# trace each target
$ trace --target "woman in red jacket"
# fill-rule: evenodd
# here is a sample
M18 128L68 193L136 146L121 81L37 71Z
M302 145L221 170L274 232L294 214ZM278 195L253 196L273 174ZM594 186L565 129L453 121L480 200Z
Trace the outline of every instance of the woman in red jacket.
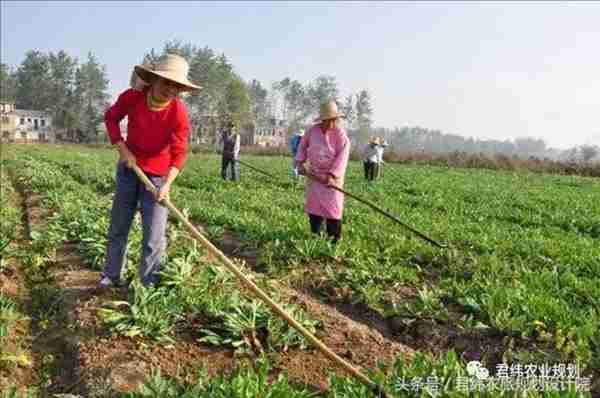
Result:
M147 85L137 89L131 88L122 93L116 103L105 112L105 122L111 143L117 147L119 154L116 179L116 193L113 199L105 265L99 288L103 289L119 285L122 267L125 262L128 235L135 212L140 202L143 228L142 257L139 272L142 284L146 286L155 283L166 244L165 233L168 209L159 203L168 197L171 185L181 170L185 161L190 127L185 105L177 96L183 92L196 90L200 87L190 82L187 77L189 67L185 59L176 55L169 54L162 58L152 69L145 65L135 65L135 72ZM135 163L146 174L158 189L156 196L147 190L131 168ZM118 124L124 117L128 117L127 134L124 140Z

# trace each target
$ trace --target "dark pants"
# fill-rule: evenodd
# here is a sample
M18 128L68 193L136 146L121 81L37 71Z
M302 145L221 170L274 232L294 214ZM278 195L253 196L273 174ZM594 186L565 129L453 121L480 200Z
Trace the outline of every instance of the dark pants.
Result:
M337 241L341 238L342 226L342 220L330 219L326 219L326 225L327 235L332 239L333 243L337 243ZM321 228L324 218L313 214L309 214L309 220L311 228L311 232L316 234L320 234Z
M239 167L238 162L231 158L222 157L222 162L221 175L224 180L227 180L228 168L230 169L230 173L231 178L230 179L234 181L239 181Z
M153 195L138 178L134 171L120 162L117 167L116 184L116 191L113 201L108 239L107 252L103 274L114 281L119 281L122 268L126 261L126 257L128 236L133 219L139 203L141 202L141 209L143 230L142 257L139 272L142 283L146 286L156 282L161 260L164 254L166 243L165 233L168 213L168 209L156 201ZM148 175L149 178L156 187L161 187L164 182L164 177Z
M374 162L365 161L364 164L365 177L368 181L372 181L376 179L378 175L378 164Z

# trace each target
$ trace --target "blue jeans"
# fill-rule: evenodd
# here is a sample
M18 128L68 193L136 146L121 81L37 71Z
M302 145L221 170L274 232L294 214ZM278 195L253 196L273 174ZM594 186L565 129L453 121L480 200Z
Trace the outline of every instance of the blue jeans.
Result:
M120 279L121 271L126 259L128 234L139 202L141 202L141 210L143 230L142 257L139 272L142 284L147 286L156 282L161 260L164 254L166 243L165 231L168 213L168 209L156 201L153 195L138 178L133 170L128 168L120 162L117 167L116 182L116 193L113 200L111 215L111 222L108 234L107 252L103 275L116 282ZM164 177L148 175L153 184L159 188L164 184Z

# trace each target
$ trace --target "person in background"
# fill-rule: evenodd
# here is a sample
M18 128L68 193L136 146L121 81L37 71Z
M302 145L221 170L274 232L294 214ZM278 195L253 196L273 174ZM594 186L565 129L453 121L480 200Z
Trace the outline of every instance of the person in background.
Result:
M384 152L385 149L388 145L384 138L380 136L377 140L376 150L377 152L377 166L375 179L378 179L383 177L383 169L384 163L385 163L383 158Z
M320 234L323 222L325 221L327 234L334 244L338 242L341 237L342 229L342 218L344 207L344 195L331 187L343 187L350 150L350 142L345 131L338 127L338 119L343 116L338 112L337 106L334 100L321 105L318 119L301 140L296 157L296 166L300 174L308 176L305 188L305 211L308 215L311 231L316 234ZM311 166L306 167L307 161Z
M364 167L365 179L370 182L374 181L377 175L377 171L379 163L378 142L377 138L371 137L368 144L365 147L363 151L363 163Z
M297 133L294 134L290 140L289 146L292 156L292 171L294 179L298 180L300 176L297 169L295 160L298 150L300 142L304 134L304 130L300 129Z
M201 88L187 79L189 67L187 61L178 55L168 54L159 60L153 68L143 65L136 65L134 71L145 84L124 91L105 113L105 123L111 143L119 150L116 178L116 192L113 198L105 264L98 288L102 290L120 285L121 271L125 262L128 234L139 202L141 202L143 231L142 252L139 274L142 284L147 286L156 282L166 243L165 233L168 211L160 202L169 197L170 187L182 169L187 155L187 145L190 127L186 106L178 97L181 93L195 91ZM157 189L155 194L148 190L132 169L135 164L148 176ZM127 116L128 120L126 141L122 136L118 123Z
M230 120L226 122L225 127L222 131L218 144L218 151L222 154L221 175L223 180L227 180L227 172L229 167L232 181L238 181L240 177L239 174L239 166L238 164L240 148L240 135L234 131L234 123Z

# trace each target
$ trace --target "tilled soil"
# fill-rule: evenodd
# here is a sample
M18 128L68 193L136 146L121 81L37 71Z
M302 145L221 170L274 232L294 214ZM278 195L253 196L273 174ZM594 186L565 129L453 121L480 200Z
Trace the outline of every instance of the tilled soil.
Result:
M0 274L0 291L16 303L20 312L25 312L30 305L29 293L26 288L21 264L17 258L11 257L3 259L5 267ZM13 326L8 335L3 340L2 352L14 355L21 355L32 360L30 351L31 335L31 323L29 319L22 319ZM0 369L0 391L6 390L9 385L22 387L21 392L24 388L33 384L35 377L32 364L21 363L20 365L10 364ZM25 235L29 233L21 225L15 232L16 240L9 245L11 250L24 243ZM8 197L12 206L25 210L25 204L21 196ZM27 216L23 212L22 219L22 225L27 225Z
M506 335L494 329L474 330L466 330L457 326L457 322L441 322L435 319L404 319L400 317L387 318L362 303L354 303L352 293L343 288L330 286L323 274L323 266L318 264L306 264L292 270L289 276L289 287L278 284L278 290L285 291L287 298L303 307L317 319L323 319L329 335L322 337L327 344L335 348L336 352L359 365L373 368L378 361L386 363L399 355L409 359L418 351L436 355L453 349L466 361L478 360L486 364L488 368L494 369L497 363L503 363L503 356L510 344L514 348L533 351L541 348L532 340ZM261 267L258 261L258 252L244 249L244 244L232 232L226 231L217 246L227 254L247 264L259 272ZM399 286L386 292L386 301L400 303L414 300L418 295L418 289L406 286ZM451 319L457 321L463 315L460 306L448 304L447 308ZM347 334L355 334L358 330L362 338L349 342ZM299 362L300 367L307 368L304 362Z

